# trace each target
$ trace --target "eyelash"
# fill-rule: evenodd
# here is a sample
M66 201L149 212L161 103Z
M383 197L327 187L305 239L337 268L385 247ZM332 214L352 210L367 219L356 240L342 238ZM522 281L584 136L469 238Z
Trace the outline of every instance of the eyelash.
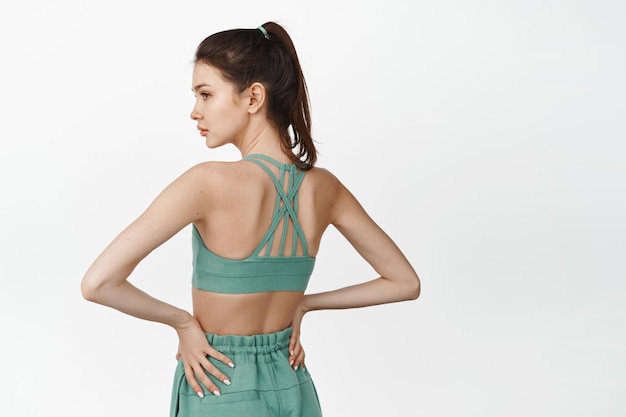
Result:
M198 95L202 97L204 101L205 100L207 99L212 95L208 93L200 93L198 94L194 94L194 97L197 98L198 96Z

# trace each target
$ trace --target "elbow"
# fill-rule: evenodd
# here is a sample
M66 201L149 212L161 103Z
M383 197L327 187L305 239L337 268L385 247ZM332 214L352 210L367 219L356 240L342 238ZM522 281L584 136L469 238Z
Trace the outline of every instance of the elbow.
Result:
M409 278L405 277L402 279L395 282L395 289L392 303L393 302L398 302L415 300L420 297L421 291L421 284L419 279L417 275L413 275Z
M81 288L80 286L82 296L85 300L90 301L94 301L95 297L95 292L93 288L91 287L83 280L81 283Z
M414 300L418 299L421 293L421 283L418 277L416 275L415 278L411 284L407 289L407 301Z
M99 291L99 286L91 282L85 278L83 278L80 289L82 295L85 300L93 302L97 302L98 298Z

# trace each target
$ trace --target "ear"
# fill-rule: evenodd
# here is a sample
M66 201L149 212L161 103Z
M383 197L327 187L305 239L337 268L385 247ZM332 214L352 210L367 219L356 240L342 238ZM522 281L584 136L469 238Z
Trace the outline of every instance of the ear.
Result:
M251 114L255 114L259 112L264 106L267 96L267 92L264 86L260 82L255 82L249 87L250 97L249 95L248 112Z

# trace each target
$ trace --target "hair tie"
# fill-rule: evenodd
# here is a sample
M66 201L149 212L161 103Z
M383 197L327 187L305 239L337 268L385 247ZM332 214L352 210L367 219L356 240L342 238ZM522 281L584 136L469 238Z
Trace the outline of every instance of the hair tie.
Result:
M261 31L265 38L269 40L269 36L267 31L266 30L263 26L259 26L257 29Z

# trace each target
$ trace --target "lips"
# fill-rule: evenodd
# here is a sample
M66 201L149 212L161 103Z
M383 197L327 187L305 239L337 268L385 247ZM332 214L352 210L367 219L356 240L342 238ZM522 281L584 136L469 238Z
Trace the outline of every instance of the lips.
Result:
M202 136L206 136L208 132L208 130L202 127L198 126L198 130L200 131L200 135Z

